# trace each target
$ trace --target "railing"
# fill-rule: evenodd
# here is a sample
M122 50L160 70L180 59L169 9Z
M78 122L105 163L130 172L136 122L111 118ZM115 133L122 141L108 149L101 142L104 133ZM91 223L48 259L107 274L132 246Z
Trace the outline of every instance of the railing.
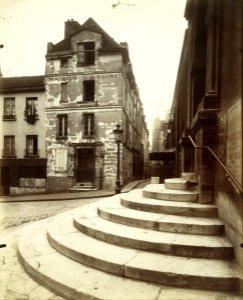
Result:
M241 185L233 175L226 167L215 153L209 146L197 146L194 141L190 135L187 136L187 137L190 141L192 144L194 148L199 149L207 149L211 154L217 161L227 174L234 183L241 194L243 194L243 187Z
M39 149L35 151L29 149L25 149L24 152L24 157L31 157L31 158L35 157L39 157Z
M2 152L2 157L7 158L15 158L16 156L16 149L3 149Z

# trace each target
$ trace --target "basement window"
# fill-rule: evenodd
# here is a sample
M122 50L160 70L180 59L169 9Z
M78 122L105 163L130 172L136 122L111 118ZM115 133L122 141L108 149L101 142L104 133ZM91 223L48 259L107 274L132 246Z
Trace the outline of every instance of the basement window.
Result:
M83 101L94 101L95 95L95 81L93 80L86 80L84 81L83 82Z

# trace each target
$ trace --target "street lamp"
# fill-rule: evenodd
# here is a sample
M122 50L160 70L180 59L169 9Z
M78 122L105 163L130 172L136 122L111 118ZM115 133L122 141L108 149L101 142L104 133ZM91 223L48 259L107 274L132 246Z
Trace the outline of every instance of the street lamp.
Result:
M117 148L117 173L116 182L116 186L115 190L116 194L119 194L121 190L120 175L120 150L121 136L124 130L120 129L120 125L117 124L116 127L117 128L113 130L113 132L116 138Z

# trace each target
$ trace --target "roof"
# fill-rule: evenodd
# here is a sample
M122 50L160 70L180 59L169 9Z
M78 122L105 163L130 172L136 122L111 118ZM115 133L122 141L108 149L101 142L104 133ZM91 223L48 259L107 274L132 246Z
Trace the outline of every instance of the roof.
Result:
M0 93L13 93L17 92L40 91L45 91L44 76L45 75L42 75L38 76L32 76L12 77L1 77L0 80Z
M48 56L57 52L61 52L71 50L71 38L76 35L82 32L87 30L101 34L103 39L102 48L99 49L99 51L104 52L121 52L126 55L127 60L129 60L127 47L124 46L124 44L119 44L104 31L92 18L89 18L86 22L81 25L77 22L75 20L75 28L79 28L76 30L70 35L58 43L49 47L48 46L47 55Z

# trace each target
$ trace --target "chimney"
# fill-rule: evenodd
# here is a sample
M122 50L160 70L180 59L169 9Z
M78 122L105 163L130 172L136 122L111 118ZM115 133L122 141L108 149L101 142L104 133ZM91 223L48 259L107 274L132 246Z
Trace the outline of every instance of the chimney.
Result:
M79 29L80 29L81 25L76 21L75 22L72 18L71 20L67 20L65 23L65 27L64 38L67 38L68 37L73 33Z

